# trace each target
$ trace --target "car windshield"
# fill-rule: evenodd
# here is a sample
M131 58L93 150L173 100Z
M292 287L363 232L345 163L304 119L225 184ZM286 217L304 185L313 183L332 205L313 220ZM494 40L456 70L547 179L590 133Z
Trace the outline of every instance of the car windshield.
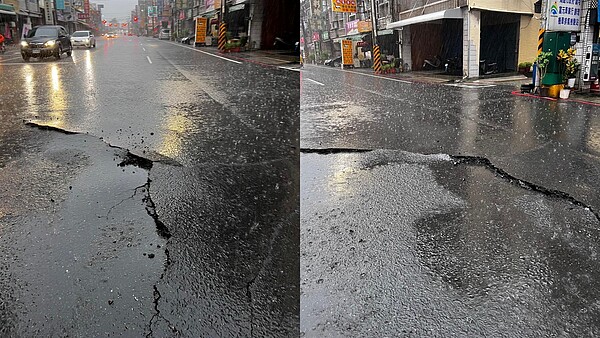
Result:
M71 35L74 37L85 37L89 36L89 32L76 32Z
M46 27L37 27L39 28L34 28L30 33L28 37L57 37L58 35L58 30L54 28Z

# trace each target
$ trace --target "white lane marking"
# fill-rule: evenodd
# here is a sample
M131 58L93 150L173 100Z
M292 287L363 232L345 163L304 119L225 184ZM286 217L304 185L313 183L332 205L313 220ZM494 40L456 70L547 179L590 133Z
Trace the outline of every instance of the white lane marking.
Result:
M146 56L148 60L149 63L152 64L152 62L149 56Z
M291 71L300 72L300 69L299 68L283 67L279 67L277 68Z
M319 85L324 86L324 84L316 81L309 78L305 78L305 80L306 80Z
M193 48L193 47L184 46L180 44L178 44L174 42L168 42L174 45L178 46L182 48L186 48L194 51L209 55L215 57L231 62L238 64L241 64L242 62L235 60L230 59L217 55Z
M5 58L1 59L0 62L14 60L18 60L23 58L19 56L15 57L13 57Z
M147 51L146 50L143 46L143 49L142 47L143 51Z
M0 62L0 65L5 66L16 66L21 65L19 66L32 65L48 65L52 63L45 62L41 62L37 61L39 62L22 62L16 63L12 62L4 63ZM57 64L61 64L63 63L59 63Z
M404 80L402 80L386 77L379 76L353 71L344 70L347 72L360 75L371 77L375 78L388 80L402 83L411 84L412 84L412 82Z

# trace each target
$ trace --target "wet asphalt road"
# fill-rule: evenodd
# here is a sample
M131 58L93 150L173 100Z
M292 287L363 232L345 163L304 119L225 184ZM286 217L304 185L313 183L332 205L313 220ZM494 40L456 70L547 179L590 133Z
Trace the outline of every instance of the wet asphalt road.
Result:
M492 337L591 336L600 335L598 281L600 277L599 250L600 118L595 107L570 102L553 102L511 95L512 86L500 86L469 88L439 84L416 83L385 79L324 67L306 66L301 76L301 334L308 337L387 336L415 337L480 336Z
M297 72L216 57L213 50L196 50L184 45L140 37L122 37L110 40L99 40L96 49L76 49L71 57L22 62L14 50L0 57L0 246L3 253L0 284L0 336L102 336L298 336L299 183L298 156L299 77Z

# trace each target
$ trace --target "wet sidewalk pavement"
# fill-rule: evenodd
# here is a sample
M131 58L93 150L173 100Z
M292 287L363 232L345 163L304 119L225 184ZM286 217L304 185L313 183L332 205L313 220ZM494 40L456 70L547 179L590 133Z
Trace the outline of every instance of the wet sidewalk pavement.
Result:
M292 51L282 50L256 50L236 52L226 53L221 53L216 46L214 47L210 47L200 47L203 49L214 53L218 53L226 57L241 60L258 64L265 66L269 66L287 68L296 69L300 69L299 56Z

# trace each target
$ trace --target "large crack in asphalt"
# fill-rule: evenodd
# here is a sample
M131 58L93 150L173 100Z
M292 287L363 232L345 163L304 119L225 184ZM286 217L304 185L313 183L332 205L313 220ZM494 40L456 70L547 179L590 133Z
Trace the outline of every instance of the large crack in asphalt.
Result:
M154 333L152 327L155 321L160 318L166 322L173 333L178 333L178 331L172 323L162 315L159 309L159 301L162 297L157 285L160 280L163 280L168 268L171 264L171 260L169 251L167 247L171 234L168 228L160 219L150 193L150 186L152 181L150 178L150 172L155 162L176 166L182 166L174 160L168 158L157 160L153 160L133 153L128 149L110 144L102 138L98 138L109 147L125 151L123 159L117 166L124 167L129 165L138 167L147 171L147 182L143 185L135 188L132 196L124 199L114 206L109 209L106 216L107 219L112 210L125 201L134 198L140 188L147 194L142 200L145 204L145 209L148 215L154 220L156 228L157 234L166 240L165 249L165 260L163 270L157 282L153 286L153 303L154 313L148 324L148 332L146 337L152 337ZM88 135L90 134L68 130L48 125L40 124L30 121L24 121L25 125L37 129L57 132L68 135Z
M566 192L555 189L548 188L525 180L519 179L493 164L488 158L477 156L451 156L455 164L465 164L473 166L477 166L485 168L493 173L497 176L514 185L528 190L537 192L547 196L563 200L589 211L594 215L598 222L600 222L600 214L591 206L577 199L570 194Z
M343 153L363 153L375 151L372 149L348 148L300 148L300 152L303 153L314 153L323 155Z
M590 205L578 199L566 192L555 189L547 188L543 186L517 177L511 174L499 167L493 164L488 158L480 156L448 155L451 161L456 165L462 164L466 165L482 167L493 173L496 176L511 184L527 190L534 191L549 197L562 200L591 212L600 224L600 213ZM364 153L376 151L378 149L346 148L301 148L300 152L308 154L310 153L324 155L347 153ZM428 154L420 154L426 156Z

